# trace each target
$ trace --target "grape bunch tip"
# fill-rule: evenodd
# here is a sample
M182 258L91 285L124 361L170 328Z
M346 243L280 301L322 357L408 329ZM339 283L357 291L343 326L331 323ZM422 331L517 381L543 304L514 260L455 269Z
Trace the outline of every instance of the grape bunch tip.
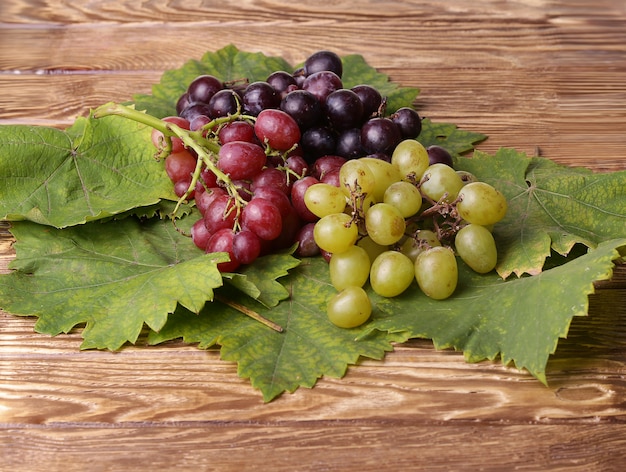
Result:
M301 67L293 71L274 71L263 81L225 82L211 75L197 76L176 102L176 114L159 120L131 110L108 109L103 112L122 114L153 126L152 140L180 203L194 202L200 216L189 233L196 247L208 253L227 252L231 260L217 264L221 272L232 272L266 254L296 246L295 254L300 257L323 256L328 262L331 283L338 292L327 302L327 314L331 322L346 329L362 325L372 314L371 299L364 288L367 282L377 295L395 298L415 283L431 299L446 299L455 292L458 280L457 257L478 273L488 273L496 267L497 252L491 228L505 217L508 202L498 190L470 174L454 170L452 155L443 147L434 145L426 148L417 140L422 128L421 116L410 106L387 113L386 97L367 83L345 89L342 82L343 66L340 56L330 51L318 51L307 58Z

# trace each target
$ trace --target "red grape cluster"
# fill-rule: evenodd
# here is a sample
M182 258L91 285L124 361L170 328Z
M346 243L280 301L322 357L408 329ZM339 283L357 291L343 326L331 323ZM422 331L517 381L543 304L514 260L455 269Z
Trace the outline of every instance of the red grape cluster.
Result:
M177 115L163 119L196 136L208 152L211 163L198 157L198 152L178 137L172 137L164 166L178 196L193 201L203 217L194 224L191 233L194 243L205 252L228 252L231 261L217 265L222 272L234 271L242 264L250 264L260 255L298 244L297 256L313 256L321 251L313 239L313 225L319 219L304 204L304 193L312 184L323 182L339 186L339 170L345 161L365 156L373 156L388 161L396 146L404 139L417 137L421 130L421 120L415 109L404 107L385 117L385 99L374 87L364 84L345 89L342 82L342 60L331 51L320 51L307 58L302 67L292 72L276 71L264 81L226 83L211 75L202 75L193 80L177 103ZM165 142L163 132L154 129L152 136L154 145L162 150Z

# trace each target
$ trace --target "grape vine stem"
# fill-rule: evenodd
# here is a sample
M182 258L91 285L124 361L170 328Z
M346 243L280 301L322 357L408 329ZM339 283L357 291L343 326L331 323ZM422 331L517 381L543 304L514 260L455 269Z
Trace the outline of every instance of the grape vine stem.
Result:
M101 118L106 116L117 115L146 125L161 132L166 140L165 152L171 148L171 137L179 137L185 146L192 149L198 156L198 163L187 191L180 197L175 208L172 213L172 218L176 215L180 207L184 203L195 188L201 173L203 164L213 172L224 185L235 202L239 214L246 202L239 194L230 176L221 171L215 163L215 158L219 153L220 147L217 143L203 137L203 132L235 119L241 115L237 114L213 120L198 131L190 131L146 113L139 111L132 107L110 102L95 109L92 113L93 118Z
M216 294L215 299L246 315L272 329L278 332L282 332L285 330L281 326L264 317L258 313L238 303Z

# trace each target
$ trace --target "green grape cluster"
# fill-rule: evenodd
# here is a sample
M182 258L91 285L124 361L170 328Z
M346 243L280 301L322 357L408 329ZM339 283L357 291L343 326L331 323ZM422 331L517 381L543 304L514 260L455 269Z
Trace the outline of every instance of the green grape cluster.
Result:
M340 168L338 186L327 183L314 184L307 189L303 199L307 208L318 217L313 230L314 240L328 260L330 280L337 292L327 304L327 313L330 320L338 326L349 328L363 324L371 315L371 303L364 287L369 282L372 290L380 296L393 297L400 295L415 282L428 297L439 300L448 298L455 292L458 281L458 257L476 272L483 274L494 270L497 260L497 248L490 229L506 215L507 202L503 194L489 184L477 180L473 175L455 170L449 163L434 162L427 149L413 138L399 142L388 161L370 156L346 161Z

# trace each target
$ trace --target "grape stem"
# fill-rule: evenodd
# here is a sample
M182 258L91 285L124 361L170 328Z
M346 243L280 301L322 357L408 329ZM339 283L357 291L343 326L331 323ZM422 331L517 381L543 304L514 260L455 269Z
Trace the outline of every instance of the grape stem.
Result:
M191 182L185 193L180 197L171 215L173 220L181 207L195 188L200 177L203 165L210 169L224 185L236 204L238 217L246 201L239 194L236 187L229 176L220 170L215 163L220 147L218 143L204 137L204 133L218 127L223 124L240 118L255 119L246 115L242 115L239 111L235 114L213 120L197 131L186 130L173 123L167 122L144 112L139 111L132 107L110 102L95 109L92 113L93 118L100 118L113 115L120 116L146 125L161 132L167 141L164 149L160 151L159 156L167 155L171 149L171 137L178 137L187 148L193 149L198 157L198 162L193 174Z
M225 304L247 316L248 316L266 326L278 332L283 332L284 328L270 320L264 317L258 313L238 303L221 296L215 294L215 299Z
M437 236L440 241L445 241L449 240L464 226L464 222L459 216L455 205L460 201L460 197L449 203L445 201L446 194L443 195L441 201L437 202L423 195L423 197L431 206L427 209L417 216L416 220L422 220L431 219ZM440 216L444 219L440 223L435 216Z

